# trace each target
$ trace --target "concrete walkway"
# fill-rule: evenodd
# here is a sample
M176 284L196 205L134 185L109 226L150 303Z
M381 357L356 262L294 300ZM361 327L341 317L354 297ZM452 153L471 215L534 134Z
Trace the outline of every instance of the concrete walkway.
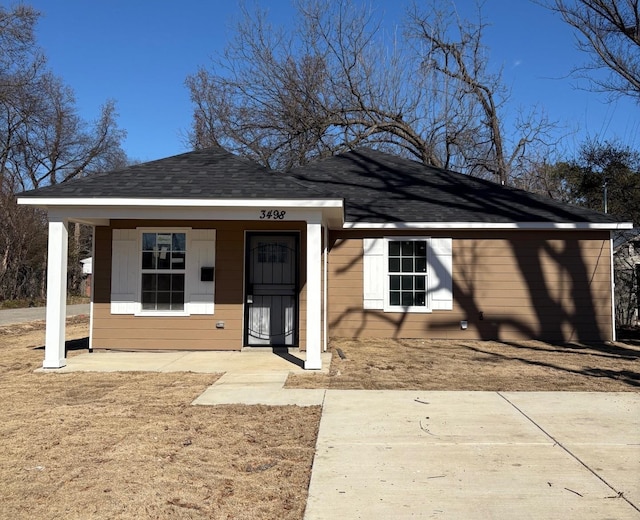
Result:
M325 399L313 467L305 520L354 519L563 519L640 519L640 393L520 393L385 391L342 391L328 390Z
M13 324L24 323L35 321L45 320L46 314L46 307L29 307L31 308L5 309L0 310L0 326ZM76 305L67 305L66 313L67 317L90 313L90 304L78 304Z
M84 372L121 372L128 371L222 373L223 374L215 383L192 403L198 405L237 404L293 405L304 406L322 405L324 398L325 390L285 390L284 385L290 373L309 373L303 369L305 353L294 351L274 352L270 349L254 349L245 351L215 352L210 351L134 352L99 351L81 354L67 358L67 366L60 369L38 369L39 372L55 373ZM321 353L323 370L314 372L328 372L331 361L331 353Z

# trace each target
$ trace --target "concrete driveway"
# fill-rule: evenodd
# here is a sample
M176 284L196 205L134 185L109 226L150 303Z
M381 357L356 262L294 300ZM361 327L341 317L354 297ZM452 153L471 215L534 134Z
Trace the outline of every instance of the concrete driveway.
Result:
M354 519L563 519L640 519L640 393L557 393L374 391L341 391L327 390L325 399L305 516L305 520Z

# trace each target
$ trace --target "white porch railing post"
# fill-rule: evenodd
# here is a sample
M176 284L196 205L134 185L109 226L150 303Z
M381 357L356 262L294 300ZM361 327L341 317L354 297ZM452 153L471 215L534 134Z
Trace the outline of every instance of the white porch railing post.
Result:
M47 286L46 321L45 354L43 368L60 368L66 365L65 338L65 330L67 287L68 233L68 222L65 218L60 220L49 220L48 249Z
M307 221L306 287L307 291L306 328L306 352L305 369L318 370L322 368L321 351L322 310L321 273L322 266L321 255L322 231L321 223Z

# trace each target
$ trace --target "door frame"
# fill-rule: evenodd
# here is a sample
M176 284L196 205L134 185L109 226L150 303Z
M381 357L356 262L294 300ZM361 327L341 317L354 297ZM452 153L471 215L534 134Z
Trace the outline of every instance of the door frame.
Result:
M249 285L250 267L250 238L258 236L285 236L294 238L294 247L296 252L295 273L294 279L295 285L295 302L293 344L285 346L292 347L299 347L300 319L300 272L301 250L301 232L297 230L245 230L244 235L244 258L243 281L243 347L261 348L261 345L250 345L248 340L249 316L249 306L247 302ZM266 344L263 346L269 348L275 346L270 344ZM278 347L286 347L282 345L276 345Z

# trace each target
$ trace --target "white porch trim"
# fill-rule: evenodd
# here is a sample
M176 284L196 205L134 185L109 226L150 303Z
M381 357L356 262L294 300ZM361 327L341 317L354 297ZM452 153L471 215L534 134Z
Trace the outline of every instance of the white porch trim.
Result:
M324 245L323 250L323 317L322 315L323 323L323 343L322 348L323 352L326 352L328 348L328 242L329 238L328 225L324 224L324 230L323 241Z
M48 248L47 285L45 356L42 368L60 368L66 365L65 339L66 325L67 273L68 249L68 222L65 218L58 220L49 220Z
M322 286L321 282L322 264L322 231L321 218L316 221L307 220L307 226L306 279L307 298L306 321L306 358L304 368L308 370L318 370L322 368L321 354L322 308Z

